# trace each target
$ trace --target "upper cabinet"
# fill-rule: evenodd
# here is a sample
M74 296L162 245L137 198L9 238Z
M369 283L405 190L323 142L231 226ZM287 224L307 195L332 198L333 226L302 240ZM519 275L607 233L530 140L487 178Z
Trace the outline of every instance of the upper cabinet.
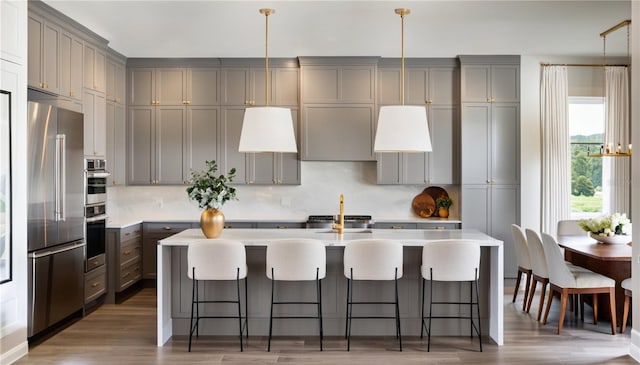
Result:
M126 77L125 73L126 68L124 63L115 60L108 57L106 64L106 97L108 102L111 102L124 105L125 101L126 85Z
M427 153L379 153L377 157L377 184L453 184L459 181L458 167L459 153L459 67L456 59L408 59L405 63L405 105L422 105L426 107L430 134L433 150ZM378 105L401 105L401 92L402 78L399 59L382 59L378 67Z
M464 67L462 71L462 101L465 102L519 102L520 98L520 86L519 81L520 70L519 65L505 64L469 64Z
M364 161L376 160L373 150L375 108L377 57L300 57L301 83L301 160Z
M86 43L84 49L84 87L95 91L105 93L106 91L106 54L104 50L91 44Z
M66 96L76 100L82 100L83 74L83 41L70 33L62 31L60 35L60 80L59 95Z
M262 60L250 59L224 59L223 64L221 82L221 91L222 97L220 101L222 106L266 106L266 94L269 94L268 105L277 106L297 106L299 102L298 89L298 71L297 64L290 60L276 59L270 61L269 78L269 90L266 89L267 81L265 76L266 72L264 65L258 63Z
M28 18L28 86L35 88L51 93L59 94L59 69L58 69L60 46L60 30L57 26L34 13L30 12Z

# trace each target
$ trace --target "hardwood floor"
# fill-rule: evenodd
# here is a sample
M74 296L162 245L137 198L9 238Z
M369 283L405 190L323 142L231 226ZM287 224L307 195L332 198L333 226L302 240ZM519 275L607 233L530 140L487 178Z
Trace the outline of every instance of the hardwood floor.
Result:
M15 364L269 364L273 363L374 365L381 364L516 364L637 364L628 354L630 339L629 332L611 336L609 322L601 322L596 326L590 323L592 313L586 313L584 323L569 313L561 336L556 335L559 301L554 301L548 324L543 326L535 320L535 315L522 312L522 291L515 303L511 303L513 286L505 283L505 346L499 347L484 341L484 353L477 352L477 339L471 340L467 337L432 337L431 353L426 351L426 339L403 337L404 352L398 352L396 338L352 338L351 352L346 351L346 341L342 338L325 338L324 352L319 352L317 338L275 338L272 342L272 353L266 352L266 338L250 337L243 353L239 351L238 338L201 338L195 341L191 353L187 352L187 338L175 338L162 348L155 347L156 328L155 289L144 289L120 305L105 305L38 345L31 348L29 354Z

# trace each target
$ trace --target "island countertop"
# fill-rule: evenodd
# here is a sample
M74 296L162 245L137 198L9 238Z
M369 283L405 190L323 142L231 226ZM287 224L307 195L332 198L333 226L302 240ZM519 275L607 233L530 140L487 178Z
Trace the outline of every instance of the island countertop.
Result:
M504 248L502 242L476 230L410 229L345 229L344 235L340 235L328 229L224 229L219 239L239 240L247 247L248 270L251 281L249 288L250 299L249 310L253 335L264 335L269 328L268 306L262 305L268 302L268 293L269 282L265 275L265 251L270 241L291 238L316 238L327 246L327 277L323 286L323 302L328 306L323 310L325 335L339 335L344 332L346 282L342 274L342 251L349 241L360 239L390 239L400 241L404 247L404 275L400 282L400 295L403 305L401 309L404 334L416 336L420 333L420 311L416 294L421 292L420 270L421 246L431 241L453 239L464 239L477 240L482 247L480 284L481 289L482 317L488 331L483 331L497 345L503 345L503 296L504 292L503 273ZM200 229L188 229L157 242L157 275L157 346L163 346L174 334L181 335L189 334L190 282L186 274L186 255L188 243L205 238ZM387 335L385 323L372 322L361 329L363 335ZM285 333L307 333L313 325L297 322L290 325L281 324L279 328ZM456 335L470 332L463 327L450 325L445 321L440 321L442 326L437 333ZM232 327L217 323L203 332L211 335L231 333ZM434 295L448 296L459 291L457 286L437 290ZM366 289L361 294L375 301L382 291ZM295 289L284 287L282 293Z
M327 229L224 229L219 238L242 241L246 246L265 246L270 241L282 239L300 238L309 239L318 239L328 246L343 246L352 240L361 239L388 239L400 241L405 246L421 246L430 241L438 240L461 239L476 240L483 246L502 246L502 242L476 230L445 230L435 229L421 230L411 229L407 230L399 229L365 229L355 228L353 229L345 229L342 235ZM188 229L158 242L160 246L186 246L194 240L206 238L200 229Z

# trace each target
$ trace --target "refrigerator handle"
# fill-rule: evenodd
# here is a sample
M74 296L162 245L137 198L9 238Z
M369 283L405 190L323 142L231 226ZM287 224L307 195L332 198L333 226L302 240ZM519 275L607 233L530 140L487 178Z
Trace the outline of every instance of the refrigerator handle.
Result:
M66 168L66 137L65 133L60 135L61 141L61 165L60 188L61 195L60 208L60 221L66 221L66 203L67 199L66 192L66 177L67 173Z
M55 163L54 170L55 168L55 221L65 221L66 184L66 180L65 176L66 164L65 165L66 155L65 151L66 143L66 136L63 134L56 134Z

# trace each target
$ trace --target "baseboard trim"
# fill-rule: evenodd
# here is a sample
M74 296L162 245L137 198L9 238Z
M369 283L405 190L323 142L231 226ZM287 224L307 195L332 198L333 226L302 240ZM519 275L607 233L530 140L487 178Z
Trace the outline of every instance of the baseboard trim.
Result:
M2 352L0 355L0 365L7 365L11 364L15 362L24 356L28 354L28 343L25 337L25 341L7 351Z

